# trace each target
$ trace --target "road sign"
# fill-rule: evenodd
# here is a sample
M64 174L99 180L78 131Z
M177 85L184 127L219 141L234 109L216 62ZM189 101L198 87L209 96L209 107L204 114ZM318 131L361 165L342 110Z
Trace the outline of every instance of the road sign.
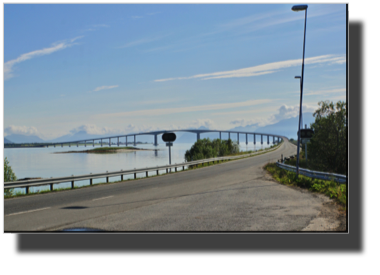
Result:
M311 129L301 129L300 136L301 139L308 139L312 138L313 134L314 136L314 131Z
M166 133L162 135L162 140L165 142L174 142L176 140L176 136L175 133Z
M168 142L167 141L166 146L173 146L173 143L172 142Z

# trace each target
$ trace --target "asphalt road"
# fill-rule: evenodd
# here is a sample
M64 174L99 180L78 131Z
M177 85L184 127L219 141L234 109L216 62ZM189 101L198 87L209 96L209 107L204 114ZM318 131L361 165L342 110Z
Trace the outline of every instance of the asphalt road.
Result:
M267 162L279 159L281 155L287 156L296 154L296 147L286 141L276 151L253 157L229 162L199 169L132 181L52 193L8 199L4 203L4 228L5 232L34 231L52 231L74 228L90 228L111 231L299 231L307 227L318 214L324 201L309 192L303 192L277 183L270 178L262 168Z

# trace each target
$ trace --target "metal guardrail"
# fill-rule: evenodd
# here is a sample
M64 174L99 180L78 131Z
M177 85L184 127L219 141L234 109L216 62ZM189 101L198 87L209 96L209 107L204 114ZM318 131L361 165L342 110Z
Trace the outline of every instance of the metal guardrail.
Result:
M92 180L99 178L106 178L106 182L109 183L109 177L113 177L120 176L123 182L123 176L126 175L134 174L134 178L136 179L138 173L146 173L146 177L148 177L148 172L156 171L156 174L159 175L159 170L166 170L166 174L167 173L174 168L176 173L178 168L178 167L182 167L182 171L185 170L185 166L191 166L205 163L209 163L218 161L238 159L260 154L264 152L270 152L278 149L279 146L274 147L276 148L267 149L263 151L257 151L253 153L236 156L230 156L207 159L200 160L169 165L141 168L137 169L125 170L102 173L90 174L75 176L62 177L39 179L18 181L12 182L4 182L4 190L8 189L19 188L26 188L26 194L30 193L28 188L36 186L50 185L50 189L52 192L54 184L64 183L71 182L71 189L74 189L74 182L77 181L90 180L90 185L92 185Z
M315 171L310 170L302 168L299 168L299 173L302 175L313 178L325 180L334 180L340 183L346 183L347 179L345 175L331 173ZM296 172L296 167L277 162L276 165L281 168L292 172Z

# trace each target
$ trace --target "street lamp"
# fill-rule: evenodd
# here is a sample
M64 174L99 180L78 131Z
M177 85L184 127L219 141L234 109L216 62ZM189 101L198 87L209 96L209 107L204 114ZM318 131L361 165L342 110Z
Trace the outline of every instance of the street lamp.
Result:
M299 171L299 160L300 140L300 128L301 124L302 108L303 87L304 71L304 66L305 48L306 28L307 11L308 5L296 5L292 7L292 10L296 12L305 10L304 34L303 49L302 69L302 73L300 79L301 84L300 85L301 87L300 104L299 115L298 132L297 151L297 159L296 172L296 176L298 179Z
M295 79L300 79L300 96L301 94L301 78L302 80L301 76L295 76ZM301 129L303 124L303 119L302 108L301 111L301 117L300 115L301 119Z

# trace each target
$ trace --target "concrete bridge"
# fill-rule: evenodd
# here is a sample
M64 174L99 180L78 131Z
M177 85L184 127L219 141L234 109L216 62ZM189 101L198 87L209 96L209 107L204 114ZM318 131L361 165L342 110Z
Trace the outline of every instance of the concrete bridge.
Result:
M256 144L256 136L260 136L260 143L263 144L264 140L264 136L266 136L267 144L269 144L270 137L272 137L272 143L278 143L285 137L283 136L265 133L248 132L223 130L210 130L188 129L184 129L182 130L162 130L147 132L129 134L125 135L121 135L105 137L93 139L89 139L73 141L65 142L53 143L46 145L47 147L52 146L57 146L61 145L63 147L64 144L69 144L69 146L76 144L77 146L82 145L86 146L91 145L95 146L95 141L100 141L101 146L103 146L103 140L108 140L109 146L111 146L112 139L116 139L118 147L120 144L120 138L125 139L125 144L129 143L128 142L128 137L133 138L133 143L136 147L136 136L147 135L152 135L154 139L153 143L156 147L158 144L158 136L165 133L176 132L188 132L196 134L197 140L201 139L201 134L208 133L219 133L219 139L222 139L222 133L228 133L228 139L230 139L232 134L236 134L237 140L240 143L240 136L245 135L246 144L248 144L248 139L250 135L253 136L253 144Z

